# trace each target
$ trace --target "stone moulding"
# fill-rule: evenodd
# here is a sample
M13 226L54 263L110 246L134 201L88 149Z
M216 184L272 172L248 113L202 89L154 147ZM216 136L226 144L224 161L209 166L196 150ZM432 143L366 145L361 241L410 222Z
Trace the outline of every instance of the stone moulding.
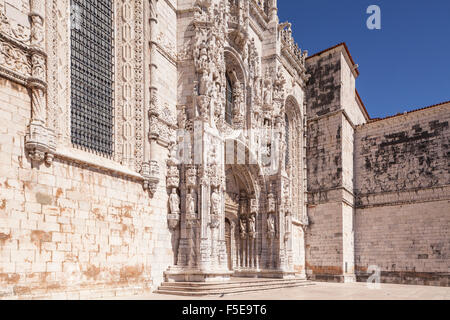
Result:
M55 151L55 157L63 160L67 160L72 161L76 163L84 164L104 171L118 174L124 176L139 180L140 181L144 181L144 177L140 174L132 170L125 166L120 165L116 162L99 156L88 153L78 149L64 148L58 147Z
M45 161L47 165L51 165L53 160L56 147L55 142L55 132L46 126L45 115L47 108L46 100L47 92L46 73L47 55L43 50L41 45L44 38L42 26L44 19L33 10L29 15L33 22L31 32L28 38L21 38L20 41L11 37L8 33L10 23L7 17L1 12L3 18L0 27L0 66L0 76L24 86L30 90L31 96L31 100L32 118L27 131L25 139L25 148L29 157L32 161L39 162Z

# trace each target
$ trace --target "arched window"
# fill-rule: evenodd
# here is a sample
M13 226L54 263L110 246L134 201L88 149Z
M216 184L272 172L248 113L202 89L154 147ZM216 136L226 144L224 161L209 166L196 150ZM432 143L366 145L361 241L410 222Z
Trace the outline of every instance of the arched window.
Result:
M232 115L234 103L234 91L232 82L228 75L226 75L226 80L227 84L226 89L226 110L225 119L227 123L231 125L232 123L232 119L233 115Z

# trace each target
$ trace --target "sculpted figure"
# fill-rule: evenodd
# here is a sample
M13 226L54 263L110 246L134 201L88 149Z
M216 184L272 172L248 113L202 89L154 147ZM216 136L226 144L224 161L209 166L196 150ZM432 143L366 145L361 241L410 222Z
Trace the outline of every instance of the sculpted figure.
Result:
M275 232L275 223L274 216L273 214L269 214L267 220L267 224L268 228L267 230L269 234L274 234Z
M211 81L209 76L207 72L203 72L203 73L200 80L199 94L202 95L208 95L208 93L212 91L211 85Z
M248 222L249 224L249 233L254 234L256 233L256 217L253 213L249 218Z
M272 193L268 195L268 212L271 213L275 212L276 209L275 204L275 198L273 194Z
M264 95L263 99L265 107L266 106L270 106L272 102L272 89L271 82L270 80L266 80L264 83Z
M179 214L180 210L180 199L177 193L177 189L173 187L172 192L169 198L169 202L170 210L171 214Z
M187 215L193 216L196 214L195 211L195 191L193 190L192 189L191 193L187 194L186 199L187 204L186 211Z
M242 237L245 237L247 232L247 222L245 218L243 217L241 217L240 220L240 233Z
M215 215L219 215L220 213L221 198L217 188L215 188L211 196L211 214Z

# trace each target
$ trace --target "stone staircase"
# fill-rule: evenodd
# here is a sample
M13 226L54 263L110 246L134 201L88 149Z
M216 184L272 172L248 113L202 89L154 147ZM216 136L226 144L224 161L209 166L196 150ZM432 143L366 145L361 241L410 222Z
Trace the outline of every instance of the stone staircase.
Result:
M270 290L287 288L309 286L314 284L309 281L301 279L272 279L250 278L233 278L227 282L213 282L209 283L187 282L165 282L154 292L156 293L169 295L192 296L214 296L231 295Z

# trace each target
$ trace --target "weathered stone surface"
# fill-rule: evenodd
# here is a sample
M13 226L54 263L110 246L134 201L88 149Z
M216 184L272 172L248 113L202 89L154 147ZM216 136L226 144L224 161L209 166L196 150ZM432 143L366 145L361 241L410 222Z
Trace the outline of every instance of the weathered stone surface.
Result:
M309 276L316 279L347 281L366 278L369 265L379 265L386 281L448 284L449 234L449 104L385 120L370 121L354 89L358 72L344 44L310 57L294 43L290 24L279 24L275 9L266 5L272 1L114 1L118 31L113 42L119 54L115 57L114 154L109 158L72 146L70 127L70 40L68 0L48 0L45 7L30 7L42 2L0 0L0 241L0 297L58 297L74 299L102 296L103 292L118 294L155 288L165 280L227 280L231 275L273 277ZM189 144L181 151L175 147L186 138L198 138L201 146ZM5 11L4 3L14 7L14 15Z

